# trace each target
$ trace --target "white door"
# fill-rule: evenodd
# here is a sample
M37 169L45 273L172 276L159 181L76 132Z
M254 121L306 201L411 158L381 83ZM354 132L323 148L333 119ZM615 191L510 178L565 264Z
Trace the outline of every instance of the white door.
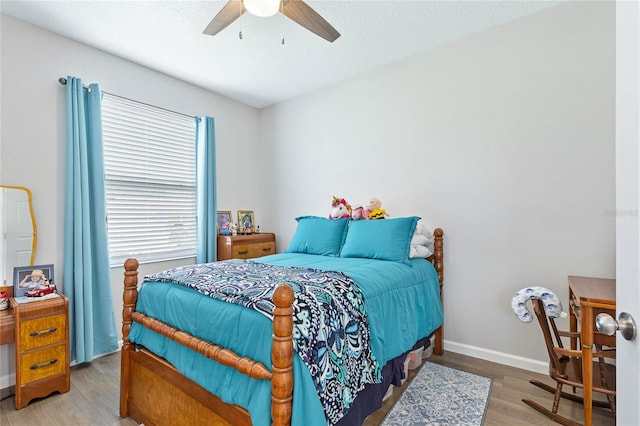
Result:
M31 216L28 196L27 192L21 189L12 189L3 189L4 195L4 216L3 220L4 234L4 250L6 265L6 270L5 279L7 283L12 283L13 266L26 266L30 265L32 254L32 246L34 235L34 230Z
M639 224L640 200L640 157L639 142L640 100L639 95L640 69L639 65L640 49L640 7L637 1L616 1L616 147L616 298L617 314L628 311L635 319L637 323L640 319L640 230ZM640 370L638 366L640 359L640 337L628 342L618 333L616 338L617 346L617 424L621 426L640 425Z

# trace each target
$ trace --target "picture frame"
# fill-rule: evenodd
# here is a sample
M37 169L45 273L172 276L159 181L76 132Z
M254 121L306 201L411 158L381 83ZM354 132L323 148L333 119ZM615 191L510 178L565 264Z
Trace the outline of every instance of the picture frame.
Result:
M255 228L255 219L253 210L238 210L237 214L238 220L238 233L246 234L250 234L254 232Z
M217 211L216 216L216 222L217 234L222 235L231 235L232 215L231 211Z
M46 264L44 265L39 265L14 267L14 297L21 297L26 296L26 294L29 289L38 287L47 283L53 283L54 271L54 264ZM34 281L32 278L35 272L40 278Z

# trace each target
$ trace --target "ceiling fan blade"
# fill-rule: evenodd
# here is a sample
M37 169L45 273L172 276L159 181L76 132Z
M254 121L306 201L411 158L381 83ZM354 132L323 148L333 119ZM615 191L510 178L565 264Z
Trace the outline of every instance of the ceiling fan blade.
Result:
M221 31L238 18L246 11L242 0L230 0L218 13L211 21L204 30L202 34L215 35Z
M283 3L282 13L295 22L330 42L335 41L341 34L313 9L301 0L284 0Z

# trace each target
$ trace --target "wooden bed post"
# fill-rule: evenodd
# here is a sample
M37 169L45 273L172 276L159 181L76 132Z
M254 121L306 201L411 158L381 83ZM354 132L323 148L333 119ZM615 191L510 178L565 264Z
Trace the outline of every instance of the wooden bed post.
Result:
M284 426L290 424L292 412L293 368L292 364L293 356L293 310L292 305L294 298L294 293L289 285L279 285L274 292L273 299L275 305L273 323L272 362L272 377L271 381L272 393L272 420L274 426Z
M444 231L440 228L436 228L434 231L435 240L434 241L434 266L437 272L439 281L441 302L443 310L444 312L443 284L444 278L444 267L443 260L444 256L443 249L443 239ZM435 341L434 354L443 355L443 343L444 335L443 333L444 325L441 325L435 332Z
M122 324L123 344L121 354L121 372L120 395L120 417L127 417L129 413L128 403L130 383L129 384L130 372L130 353L133 349L133 345L130 342L129 337L132 321L132 314L135 310L137 300L138 268L139 264L137 260L133 259L127 259L124 264L125 272L123 297Z

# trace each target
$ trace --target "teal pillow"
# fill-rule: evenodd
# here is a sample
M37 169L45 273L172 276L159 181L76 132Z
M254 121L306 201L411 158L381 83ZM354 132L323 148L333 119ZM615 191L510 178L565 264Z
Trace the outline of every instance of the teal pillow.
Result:
M340 257L350 258L355 257L404 262L409 264L410 243L414 233L419 217L408 217L374 220L367 220L351 221L344 244L340 253Z
M298 253L333 256L338 256L345 237L350 219L347 218L334 220L326 218L314 216L303 216L295 218L298 223L296 231L285 253Z

